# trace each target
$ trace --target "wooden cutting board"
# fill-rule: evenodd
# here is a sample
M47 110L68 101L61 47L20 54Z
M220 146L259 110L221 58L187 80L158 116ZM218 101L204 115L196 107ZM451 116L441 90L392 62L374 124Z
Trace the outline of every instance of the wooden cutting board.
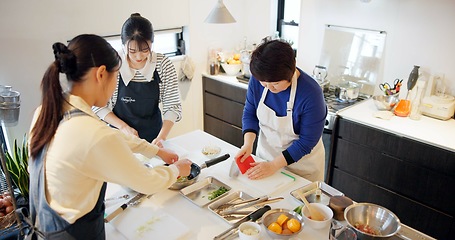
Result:
M152 239L183 239L189 233L189 228L184 224L174 217L162 210L156 209L149 207L139 207L130 207L111 221L111 224L123 235L128 239L132 240L141 239L147 240ZM162 229L169 229L165 231Z

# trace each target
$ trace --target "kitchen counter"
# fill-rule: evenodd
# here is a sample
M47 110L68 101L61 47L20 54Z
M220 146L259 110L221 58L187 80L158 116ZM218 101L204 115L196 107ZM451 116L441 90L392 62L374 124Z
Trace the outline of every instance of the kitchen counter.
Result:
M390 120L386 120L374 117L373 114L378 111L372 99L367 99L360 103L352 106L352 107L344 109L338 112L339 116L346 119L392 133L397 135L402 136L447 150L455 152L455 142L454 138L455 128L455 119L450 119L445 121L432 118L423 115L420 120L413 120L408 117L403 117L393 116Z
M226 73L222 73L215 75L211 75L206 73L202 73L203 76L209 78L222 82L235 86L240 87L246 89L248 88L248 84L243 83L239 81L236 77L237 76L231 76L224 74Z
M288 183L275 187L275 189L268 184L264 184L250 180L250 183L245 183L240 177L234 178L229 177L229 169L234 156L238 150L238 148L215 137L202 131L197 130L175 138L167 140L164 145L168 148L172 149L180 155L184 155L199 165L209 159L200 152L204 145L213 144L221 147L221 154L229 153L232 156L226 161L202 170L199 177L199 181L209 176L212 176L231 187L231 192L242 191L253 197L257 197L267 195L271 198L281 196L286 198L280 202L269 204L273 208L280 208L293 209L301 204L289 194L291 191L310 183L309 181L284 170L285 172L294 176L295 180L290 179ZM151 196L150 198L146 199L138 206L128 208L111 222L106 224L106 229L107 239L114 240L120 240L127 239L117 230L119 226L115 226L115 219L134 214L138 215L133 217L139 219L144 216L140 214L141 210L138 212L137 208L152 209L155 211L164 212L168 215L173 217L174 223L170 224L166 227L158 229L161 232L170 232L181 231L186 234L177 239L211 239L231 227L227 222L209 210L207 206L200 207L184 197L179 191L171 190L165 190ZM329 229L318 230L314 230L305 225L302 231L297 238L312 240L328 239ZM129 191L116 184L109 183L107 191L106 198L122 195ZM115 203L106 202L106 213L110 213L118 206L125 202L120 200ZM150 159L151 164L162 164L162 161L157 159ZM270 239L263 226L263 234L261 239ZM271 179L285 176L278 171ZM183 226L184 230L173 229L177 226Z

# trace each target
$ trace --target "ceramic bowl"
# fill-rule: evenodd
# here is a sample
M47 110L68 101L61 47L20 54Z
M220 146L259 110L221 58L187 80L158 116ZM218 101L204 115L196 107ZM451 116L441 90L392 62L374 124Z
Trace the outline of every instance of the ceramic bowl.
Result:
M316 209L323 215L325 220L321 221L318 221L313 219L312 220L307 207L303 207L302 210L302 216L304 220L307 225L314 229L318 229L329 228L332 221L333 215L333 211L327 206L323 204L319 203L310 203L310 206Z
M221 63L221 65L223 69L227 75L234 76L238 74L239 74L240 70L241 70L242 64L235 64Z
M253 222L243 222L239 227L239 239L242 240L255 240L260 239L262 227L257 223Z

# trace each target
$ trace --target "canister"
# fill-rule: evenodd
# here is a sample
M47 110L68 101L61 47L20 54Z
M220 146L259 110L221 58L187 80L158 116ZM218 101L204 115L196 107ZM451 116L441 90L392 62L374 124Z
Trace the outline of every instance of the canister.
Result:
M344 211L346 208L347 207L353 204L353 201L349 198L345 196L332 196L330 199L329 203L329 207L333 210L334 214L334 219L341 221L343 221L345 220L344 215Z

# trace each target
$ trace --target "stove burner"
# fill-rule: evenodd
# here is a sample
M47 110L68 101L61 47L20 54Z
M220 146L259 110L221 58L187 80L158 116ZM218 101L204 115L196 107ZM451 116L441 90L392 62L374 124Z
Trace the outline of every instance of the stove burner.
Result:
M353 101L342 101L338 99L335 95L335 90L336 89L331 86L328 91L324 92L324 98L326 102L328 109L328 114L326 118L326 120L325 129L332 130L336 116L336 113L341 110L345 108L353 105L359 102L368 98L370 97L359 93L359 97Z

